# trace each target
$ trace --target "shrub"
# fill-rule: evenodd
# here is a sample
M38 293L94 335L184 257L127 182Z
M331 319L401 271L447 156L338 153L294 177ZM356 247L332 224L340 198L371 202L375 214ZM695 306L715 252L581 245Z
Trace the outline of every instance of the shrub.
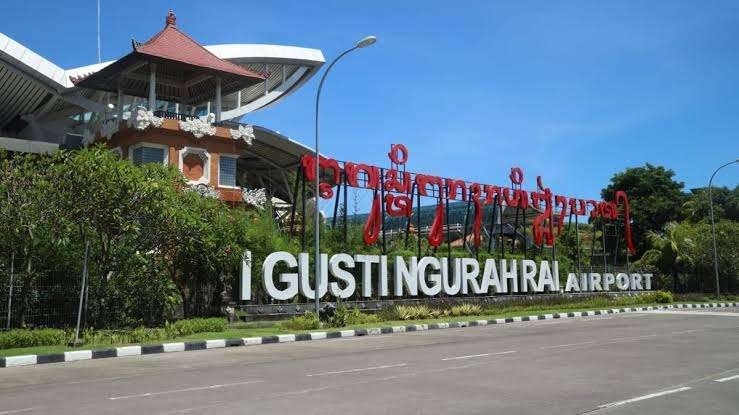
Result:
M314 312L307 311L301 316L296 316L289 319L281 322L280 325L282 328L290 330L309 330L316 329L320 328L320 321L318 317Z
M380 313L380 318L383 320L412 320L432 318L438 317L443 313L438 309L433 309L428 306L423 304L413 305L408 306L404 305L398 305L384 309Z
M196 318L179 320L173 323L168 329L170 333L175 335L171 337L185 336L197 333L210 332L223 332L227 326L227 321L223 318L213 317L215 318Z
M478 315L482 313L482 308L479 304L463 303L458 305L452 306L450 309L450 314L453 316L459 316Z
M9 331L0 333L0 349L41 346L64 345L70 340L70 335L63 330L55 329L15 329Z
M370 323L374 323L380 321L379 316L364 313L357 308L349 308L340 302L334 310L324 312L321 317L326 326L335 328Z
M129 331L125 330L100 330L98 331L90 329L86 329L82 334L82 338L85 344L91 344L100 345L109 344L113 345L115 344L130 343Z
M654 297L654 302L659 303L671 303L674 301L672 293L667 291L658 291L652 294Z
M131 331L128 335L128 339L127 343L146 343L153 342L166 339L168 337L166 329L152 328L140 327Z
M347 326L363 324L374 323L381 321L377 315L364 313L357 308L353 308L347 313L345 322Z

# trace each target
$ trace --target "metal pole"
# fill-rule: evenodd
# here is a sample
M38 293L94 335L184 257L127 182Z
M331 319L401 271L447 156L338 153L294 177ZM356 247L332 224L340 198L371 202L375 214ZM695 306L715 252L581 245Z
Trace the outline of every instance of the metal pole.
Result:
M10 329L11 323L12 298L13 293L14 273L14 259L15 253L13 252L11 253L10 272L10 282L9 286L8 305L7 318L6 325L6 329Z
M490 231L488 243L488 253L493 254L492 250L493 248L494 231L496 218L496 212L498 201L498 195L494 196L492 210L491 214Z
M339 200L341 193L341 173L340 175L340 180L338 184L337 182L337 192L335 198L335 202L333 212L332 225L332 229L334 229L335 231L338 210Z
M343 186L344 190L343 195L343 219L342 223L343 227L343 240L345 244L347 241L348 233L347 229L348 211L348 187L347 182L346 171L344 171L342 176L343 180Z
M606 229L605 220L601 219L602 227L602 247L603 269L604 274L607 273L607 266L606 245L606 237L605 239Z
M556 261L557 260L556 251L556 236L554 229L554 207L550 213L550 226L552 237L552 250L551 248L552 261Z
M612 271L615 275L616 271L616 268L619 245L619 229L620 229L618 225L620 221L617 218L617 223L615 227L614 244L615 245L614 249L614 253L612 267Z
M385 177L384 172L385 172L382 167L380 170L380 184L379 182L380 187L381 199L380 205L381 209L381 226L382 242L381 247L382 245L382 252L383 256L386 252L386 240L385 217L385 198L384 181Z
M304 176L301 183L302 201L302 210L301 233L301 250L305 252L306 244L306 234L307 220L308 222L307 215L307 210L306 201L307 197L306 190L306 181Z
M576 244L576 252L577 266L578 278L581 272L581 265L580 248L579 227L578 220L578 216L579 215L575 214L575 222Z
M414 182L412 186L410 197L411 211L411 215L407 219L406 227L405 244L405 248L409 247L408 246L410 230L410 224L411 226L412 217L411 219L413 209L413 201L415 194L416 187L416 183Z
M447 253L447 257L450 264L451 262L451 243L450 239L449 206L449 186L446 186L444 190L445 194L445 219L446 231Z
M594 253L596 234L596 224L594 221L592 224L592 228L591 245L590 266L589 264L590 272L591 274L593 271L593 263Z
M420 189L417 189L416 199L417 203L416 212L416 222L417 244L417 255L420 259L421 255L421 206L420 201L421 203L421 198Z
M298 200L298 192L300 183L302 179L301 167L299 163L297 168L296 175L296 181L294 186L293 197L290 219L290 237L294 236L294 229L296 209L297 204Z
M516 207L515 222L514 220L513 236L512 240L511 253L515 253L515 244L517 237L519 214L521 203L522 203L520 199L519 199ZM520 184L519 187L520 189Z
M101 23L100 25L101 9L100 0L98 0L97 3L97 63L101 63Z
M501 225L500 228L500 251L501 259L505 259L505 246L504 233L503 214L502 205L501 203L498 207Z
M318 190L320 182L319 143L319 114L320 96L326 77L336 63L343 57L349 53L361 47L359 43L355 46L346 50L336 57L329 65L321 78L316 95L315 106L315 149L314 154L316 163L315 174L316 172L315 191L316 196L315 209L315 225L314 238L315 260L315 312L318 313L320 309L319 287L320 277L320 232L319 228L320 222L320 214L318 194Z
M87 268L88 264L89 250L89 241L85 241L85 250L83 266L81 287L76 328L75 333L74 346L78 345L82 308L83 302L86 289L86 279L88 270Z
M714 263L715 283L716 291L716 298L718 299L720 295L718 261L716 235L714 216L713 210L712 195L712 181L714 177L720 169L734 163L739 163L739 159L736 159L721 166L716 169L711 176L709 180L709 184L708 188L709 194L709 201L712 236L713 249Z
M466 208L465 220L464 225L462 242L465 249L468 249L467 242L467 228L469 224L469 217L472 198L470 194L470 197L468 197L468 202Z
M527 212L524 208L522 217L523 221L522 231L523 241L523 250L524 258L526 258L528 254L528 250L527 245L528 241L527 236Z

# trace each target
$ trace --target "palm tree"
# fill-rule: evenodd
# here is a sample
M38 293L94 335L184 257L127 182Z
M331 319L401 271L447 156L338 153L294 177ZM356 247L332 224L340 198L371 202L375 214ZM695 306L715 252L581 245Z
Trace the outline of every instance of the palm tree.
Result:
M649 232L648 239L652 248L643 254L646 257L655 258L658 266L662 271L671 274L673 281L673 291L676 292L678 288L678 275L681 270L689 266L693 263L693 259L690 253L694 242L691 236L691 227L686 224L679 224L675 222L668 222L661 233Z

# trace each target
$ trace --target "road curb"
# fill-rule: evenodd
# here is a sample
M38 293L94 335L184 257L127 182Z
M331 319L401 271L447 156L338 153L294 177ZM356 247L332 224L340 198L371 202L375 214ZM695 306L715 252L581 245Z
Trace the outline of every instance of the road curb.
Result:
M149 345L135 345L112 348L89 350L79 350L40 355L25 355L5 357L0 358L0 368L99 359L106 358L136 356L142 355L245 346L275 343L283 343L375 335L454 328L506 324L518 322L561 319L623 313L670 309L736 307L739 303L711 303L705 304L683 303L674 305L609 309L511 317L503 319L478 320L410 325L404 326L383 327L329 332L315 332L234 339L220 339L184 342L173 342Z

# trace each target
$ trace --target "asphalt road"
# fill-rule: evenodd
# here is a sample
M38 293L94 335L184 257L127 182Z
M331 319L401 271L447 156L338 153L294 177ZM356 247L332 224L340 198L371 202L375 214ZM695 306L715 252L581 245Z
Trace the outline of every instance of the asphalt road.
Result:
M739 414L739 311L731 312L673 312L632 314L405 333L389 335L197 351L0 369L0 414L289 414L499 414Z

